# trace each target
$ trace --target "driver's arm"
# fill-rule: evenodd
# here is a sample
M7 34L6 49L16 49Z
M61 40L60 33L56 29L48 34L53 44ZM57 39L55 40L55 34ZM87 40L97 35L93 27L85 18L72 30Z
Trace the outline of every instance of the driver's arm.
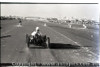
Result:
M32 32L31 35L34 36L36 35L36 32Z
M31 34L32 40L34 36L35 38L36 32L35 31L31 33Z

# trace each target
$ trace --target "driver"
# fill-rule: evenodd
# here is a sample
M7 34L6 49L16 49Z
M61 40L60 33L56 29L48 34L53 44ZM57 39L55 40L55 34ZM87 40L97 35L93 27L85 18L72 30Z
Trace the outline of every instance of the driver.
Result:
M40 30L39 27L36 27L35 32L34 30L31 34L31 39L32 41L33 37L36 37L36 35L41 36Z

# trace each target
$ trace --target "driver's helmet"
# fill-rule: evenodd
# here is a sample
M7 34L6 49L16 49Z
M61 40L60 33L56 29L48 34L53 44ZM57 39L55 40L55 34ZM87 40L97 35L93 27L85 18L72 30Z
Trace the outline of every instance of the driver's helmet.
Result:
M39 31L39 27L36 27L36 31Z

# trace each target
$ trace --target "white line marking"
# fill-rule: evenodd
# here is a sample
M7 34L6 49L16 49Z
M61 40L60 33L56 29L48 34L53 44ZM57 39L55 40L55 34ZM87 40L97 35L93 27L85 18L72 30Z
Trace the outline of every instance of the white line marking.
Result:
M81 46L78 42L76 42L64 35L60 33L55 30L51 29L53 28L47 27L50 29L64 37L68 39L78 45ZM85 51L87 48L88 52L89 52L94 55L97 56L98 56L98 55L89 50L86 46L85 48L83 47L82 47Z

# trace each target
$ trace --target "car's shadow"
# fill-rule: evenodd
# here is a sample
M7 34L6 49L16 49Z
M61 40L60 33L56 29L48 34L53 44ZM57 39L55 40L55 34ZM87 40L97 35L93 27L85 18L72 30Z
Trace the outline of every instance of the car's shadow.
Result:
M80 46L71 44L58 43L50 43L49 47L52 49L80 49Z
M81 47L81 46L69 44L59 43L50 43L49 45L49 49L80 49ZM43 46L32 46L29 48L36 49L48 49L43 47Z

